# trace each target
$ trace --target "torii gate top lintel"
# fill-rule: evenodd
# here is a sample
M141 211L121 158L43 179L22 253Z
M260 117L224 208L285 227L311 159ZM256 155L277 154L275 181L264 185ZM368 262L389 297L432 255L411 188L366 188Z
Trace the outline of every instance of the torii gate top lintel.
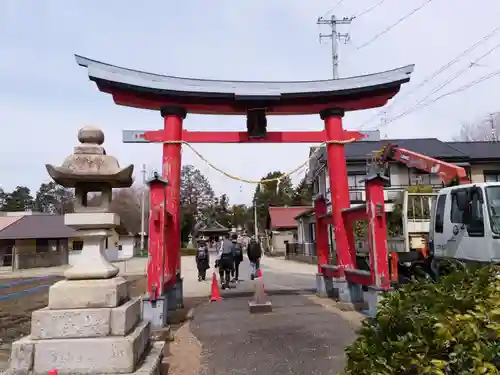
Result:
M410 65L384 72L332 80L300 81L281 82L275 81L239 81L186 78L153 74L112 65L76 55L76 60L79 65L88 69L89 78L96 83L100 91L111 94L116 104L147 109L159 110L163 107L184 107L188 113L199 114L239 114L246 115L249 109L265 108L267 115L290 115L317 114L323 110L333 108L341 108L346 111L361 110L382 106L399 91L401 85L409 81L414 65Z

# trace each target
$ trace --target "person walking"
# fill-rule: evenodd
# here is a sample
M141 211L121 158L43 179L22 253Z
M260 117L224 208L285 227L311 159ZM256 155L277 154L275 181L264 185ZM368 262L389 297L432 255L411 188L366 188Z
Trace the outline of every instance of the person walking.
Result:
M198 281L200 282L206 280L206 271L210 268L209 261L209 253L207 245L205 241L198 241L198 247L197 252L195 257L198 271Z
M240 264L243 260L243 249L242 245L238 240L238 236L234 234L233 236L232 234L233 254L233 259L234 263L233 268L231 274L232 274L233 282L238 282L239 276L239 268Z
M262 250L260 245L255 236L253 236L250 241L247 248L247 255L250 262L251 270L251 280L254 280L258 273L258 269L260 268L260 261L262 254Z
M233 243L229 239L229 235L226 235L222 241L219 250L219 256L217 261L217 265L219 269L220 280L221 284L221 289L223 290L230 287L231 271L234 266L233 247Z

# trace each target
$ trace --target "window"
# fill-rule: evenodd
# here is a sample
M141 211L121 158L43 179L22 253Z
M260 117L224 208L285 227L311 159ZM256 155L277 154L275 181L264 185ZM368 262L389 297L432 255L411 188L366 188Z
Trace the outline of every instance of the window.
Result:
M483 201L482 189L476 188L472 190L471 195L470 212L471 218L467 226L467 230L470 237L484 237L484 224Z
M469 237L484 237L484 224L483 203L482 190L478 188L473 188L471 189L456 189L451 195L452 200L451 203L451 222L454 224L463 224L467 223L466 227ZM469 198L468 210L461 210L458 205L457 198L458 194L468 194Z
M409 185L423 185L428 186L437 185L441 185L441 179L437 174L433 173L429 173L412 168L409 171Z
M75 251L81 251L83 248L83 244L85 243L81 240L73 240L72 245L72 250Z
M50 249L49 244L49 240L47 239L36 239L35 244L35 252L38 253L45 253L49 252Z
M486 183L491 182L500 182L500 171L483 171L484 179L484 180Z
M309 226L311 242L315 242L316 240L316 227L315 223L310 223Z
M489 213L491 229L496 235L500 235L500 186L490 186L486 188L487 201L487 205Z
M318 189L320 194L325 195L326 189L326 169L323 169L319 175L319 184Z
M313 187L313 194L316 195L319 193L319 185L318 183L319 177L315 177L317 178L313 181L312 189Z
M436 233L443 233L444 227L444 215L445 211L446 195L440 195L437 201L435 219L435 228L434 228Z
M349 174L348 177L348 184L349 188L362 189L364 189L365 184L366 174Z
M458 194L462 193L466 193L466 189L459 189L454 191L451 195L451 210L450 217L451 223L458 224L463 223L463 214L464 212L460 210L458 204L457 200Z

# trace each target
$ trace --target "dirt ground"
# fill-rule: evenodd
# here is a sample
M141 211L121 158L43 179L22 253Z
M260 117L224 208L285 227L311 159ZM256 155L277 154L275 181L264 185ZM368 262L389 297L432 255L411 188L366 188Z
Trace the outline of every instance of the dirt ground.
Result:
M0 282L0 348L7 348L9 344L17 339L30 333L30 329L31 313L35 310L45 307L48 302L48 287L63 278L61 277L46 279L2 279ZM145 293L146 283L146 277L127 277L130 282L130 292L132 296L137 296ZM40 289L32 293L25 293L18 295L12 295L7 299L3 299L8 295L15 293L21 293L29 289L40 287ZM19 285L8 286L9 283L22 281L26 281Z

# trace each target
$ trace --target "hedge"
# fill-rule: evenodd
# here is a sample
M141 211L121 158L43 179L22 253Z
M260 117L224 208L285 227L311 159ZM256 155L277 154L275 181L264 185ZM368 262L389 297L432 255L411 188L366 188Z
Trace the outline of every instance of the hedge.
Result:
M192 256L196 255L197 251L197 249L191 248L181 248L181 256Z
M430 281L413 281L388 295L379 303L377 316L364 322L356 341L346 349L347 361L343 374L348 375L445 374L461 375L470 374L500 374L500 267L491 266L483 268L456 268L437 283Z
M192 256L196 255L197 250L196 249L188 248L181 248L181 256ZM141 252L140 257L148 257L148 253L147 249L143 251L145 252Z

